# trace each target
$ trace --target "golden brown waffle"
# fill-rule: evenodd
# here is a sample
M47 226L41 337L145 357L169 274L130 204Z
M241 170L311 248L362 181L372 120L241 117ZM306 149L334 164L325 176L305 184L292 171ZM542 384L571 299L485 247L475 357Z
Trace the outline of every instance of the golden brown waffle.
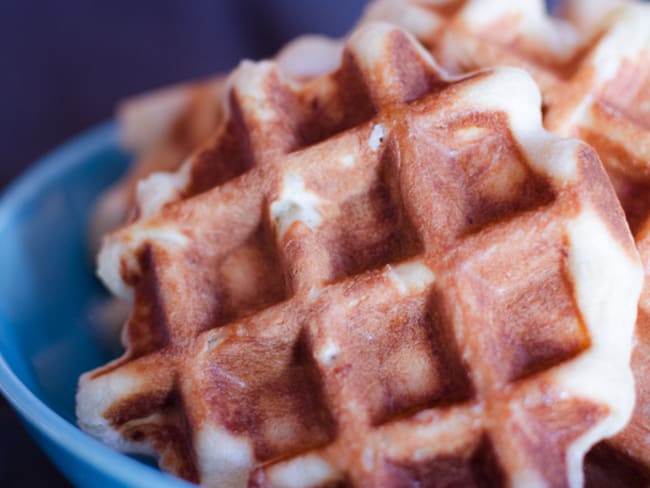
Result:
M168 88L149 94L137 97L122 104L118 112L121 142L124 147L135 155L136 161L125 176L115 185L103 194L98 201L91 219L91 229L92 247L95 252L103 236L109 231L125 223L133 215L137 182L154 172L175 171L189 154L207 139L216 128L222 119L221 106L222 78L197 83Z
M191 152L204 143L220 124L223 118L224 92L225 77L216 77L209 80L185 84L163 89L127 100L120 105L117 118L122 146L135 155L136 160L127 175L101 197L91 220L93 248L98 249L101 238L109 231L125 223L134 214L135 195L138 182L153 173L177 170ZM286 74L296 81L305 80L335 69L340 59L341 43L323 36L301 36L290 43L276 55L276 60Z
M596 148L611 175L634 231L646 219L650 205L650 198L636 188L634 182L647 180L650 149L650 104L647 100L650 66L648 55L650 48L650 6L634 2L602 2L608 5L625 4L616 10L603 9L602 18L588 29L588 36L577 26L547 15L542 1L512 2L504 0L451 0L443 4L413 1L405 2L389 0L375 3L368 11L367 18L391 19L414 33L434 54L446 69L459 73L500 65L509 65L527 68L542 88L545 106L545 125L552 131L564 136L578 136ZM569 6L586 2L567 2Z
M595 153L585 144L556 137L542 130L539 91L525 72L504 67L452 81L442 74L425 51L404 32L382 24L365 27L352 35L338 71L301 85L285 79L275 63L244 64L229 80L229 110L217 135L173 177L149 179L140 195L141 219L107 237L100 258L100 274L116 293L134 298L134 311L126 330L127 354L121 359L82 377L77 401L80 426L111 445L130 452L158 453L163 468L208 486L313 486L394 486L445 479L460 485L581 485L583 456L594 443L620 430L632 414L634 389L628 361L641 277L638 257L618 203Z
M569 21L548 16L541 1L509 2L498 0L462 0L436 6L425 2L378 2L369 9L368 17L390 18L413 31L442 62L445 67L457 72L505 64L527 68L542 87L545 104L545 126L559 135L579 137L592 145L598 152L610 175L641 250L646 246L647 233L639 229L649 225L650 199L650 5L617 0L596 2L580 1L565 2L565 13ZM650 337L642 303L640 313L635 361L638 400L637 413L628 430L607 446L603 446L589 458L604 465L590 467L602 484L614 484L617 478L606 480L603 473L624 477L633 475L639 486L650 485L650 378L646 371L650 362ZM615 464L622 466L626 472L616 473Z

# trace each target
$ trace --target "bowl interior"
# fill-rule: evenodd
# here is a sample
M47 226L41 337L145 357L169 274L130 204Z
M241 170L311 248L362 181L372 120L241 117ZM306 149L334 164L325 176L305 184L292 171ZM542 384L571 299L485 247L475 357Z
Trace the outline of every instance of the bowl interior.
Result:
M107 362L119 354L119 349L100 339L101 309L109 297L94 273L94 260L88 248L88 219L98 196L124 173L129 163L129 156L118 149L115 124L108 123L91 130L51 153L10 187L0 198L0 390L19 412L38 441L61 469L77 483L84 486L173 486L178 487L190 485L112 451L75 428L75 394L79 375Z
M113 144L107 144L91 153L78 164L60 157L60 164L36 168L7 193L0 211L0 311L0 351L11 370L38 398L67 420L74 422L74 398L78 375L107 361L115 354L101 346L93 335L94 324L98 319L97 308L108 296L94 275L92 259L86 245L88 215L97 196L123 173L130 159Z

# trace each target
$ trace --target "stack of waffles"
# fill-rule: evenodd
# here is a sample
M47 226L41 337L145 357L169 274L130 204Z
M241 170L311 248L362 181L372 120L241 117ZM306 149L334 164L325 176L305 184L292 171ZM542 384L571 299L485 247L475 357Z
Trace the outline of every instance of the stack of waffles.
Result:
M272 61L244 62L232 75L130 104L125 112L127 140L144 155L113 201L132 213L127 223L103 238L98 272L111 291L132 306L122 337L127 350L121 358L81 377L76 405L82 429L121 451L156 455L163 469L206 486L324 487L350 486L644 486L650 482L648 361L650 292L642 289L644 263L650 262L650 199L644 194L650 148L647 85L650 13L643 5L601 1L594 10L577 1L564 6L562 18L548 16L540 2L473 1L377 2L344 44L311 39ZM173 173L149 172L178 167Z

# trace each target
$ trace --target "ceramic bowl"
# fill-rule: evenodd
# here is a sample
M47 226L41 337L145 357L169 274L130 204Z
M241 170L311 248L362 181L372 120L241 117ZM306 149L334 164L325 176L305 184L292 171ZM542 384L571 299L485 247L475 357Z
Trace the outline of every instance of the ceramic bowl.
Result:
M108 296L94 274L94 266L87 247L87 227L89 213L97 196L121 175L130 160L118 147L116 126L112 123L107 123L85 133L46 156L7 190L0 199L0 390L22 418L28 430L55 464L76 486L181 488L191 486L140 461L113 451L79 430L75 424L74 401L77 379L81 373L105 363L112 358L111 352L102 347L95 334L99 306Z

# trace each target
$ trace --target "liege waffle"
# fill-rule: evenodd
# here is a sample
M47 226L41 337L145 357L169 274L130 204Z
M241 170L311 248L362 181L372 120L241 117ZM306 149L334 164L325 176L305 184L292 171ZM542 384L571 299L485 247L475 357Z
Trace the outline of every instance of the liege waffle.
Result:
M560 135L579 137L593 146L601 157L624 208L640 249L645 249L647 236L641 229L649 225L650 207L650 50L650 5L614 0L598 2L570 1L564 4L565 20L547 16L542 2L511 2L487 0L452 1L443 6L420 2L379 2L370 7L368 17L390 18L415 32L448 69L458 72L502 64L510 64L527 68L541 85L544 94L546 127ZM650 362L650 340L642 302L640 311L634 367L636 373L638 404L634 419L629 428L607 446L601 446L589 459L594 462L588 469L599 483L610 486L618 479L627 484L633 482L626 479L631 475L639 486L650 485L650 379L647 366ZM650 255L644 252L645 263L650 263Z
M122 359L82 376L77 401L80 426L110 445L131 452L158 453L163 468L207 486L329 486L340 485L391 486L444 479L464 485L541 483L580 486L584 453L597 441L618 431L628 421L634 403L629 357L642 269L620 207L595 153L583 143L554 136L542 130L539 91L525 72L504 67L455 80L448 79L412 38L393 27L372 24L352 34L338 71L298 86L285 78L274 63L245 64L229 79L229 111L216 137L167 182L177 190L140 202L142 219L108 236L100 256L100 273L115 293L134 296L134 311L126 330L128 351ZM224 183L223 164L236 169Z
M135 196L138 182L153 173L176 171L191 152L208 139L223 119L224 76L207 80L175 86L132 98L122 103L118 110L118 121L122 146L136 156L136 161L126 176L104 194L98 202L91 221L92 227L93 248L97 249L102 237L109 231L125 223L134 212ZM340 59L341 43L321 36L310 35L300 37L290 43L276 55L276 60L286 74L296 81L305 80L335 69Z

